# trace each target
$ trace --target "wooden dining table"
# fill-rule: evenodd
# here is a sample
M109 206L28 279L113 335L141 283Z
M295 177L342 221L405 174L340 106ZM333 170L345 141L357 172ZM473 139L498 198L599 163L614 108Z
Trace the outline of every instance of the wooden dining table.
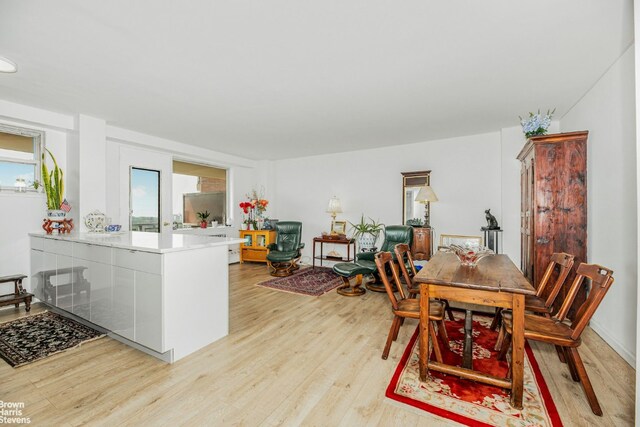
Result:
M535 290L520 271L506 255L492 255L481 259L475 267L462 266L454 253L438 252L431 259L415 276L414 281L420 285L419 360L420 381L426 381L428 369L461 377L511 390L511 405L517 409L522 409L524 364L524 295L535 295ZM468 310L465 325L465 346L462 366L454 366L428 360L429 337L428 333L430 298L439 298L467 303L511 309L513 314L511 378L502 378L473 370L470 358L472 353L471 317L472 313Z

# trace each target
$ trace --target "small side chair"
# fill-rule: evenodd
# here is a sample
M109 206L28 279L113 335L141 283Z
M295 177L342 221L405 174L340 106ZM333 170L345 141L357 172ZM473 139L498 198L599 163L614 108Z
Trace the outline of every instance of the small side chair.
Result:
M581 383L593 413L599 416L603 414L597 398L578 350L581 343L581 335L585 328L614 281L613 271L598 265L581 263L577 270L575 279L572 284L568 294L559 311L553 318L525 314L524 329L525 339L535 340L552 344L561 349L567 362L572 379ZM587 298L577 311L575 318L570 325L563 322L574 301L577 294L586 278L591 282L591 288ZM512 327L512 316L505 312L503 318L502 331L501 333L504 337L498 357L499 361L504 359L511 343Z
M394 317L391 326L381 358L387 360L392 342L397 339L400 326L404 323L405 318L420 319L420 311L419 300L414 298L407 298L400 281L398 271L392 256L390 252L379 252L375 254L375 262L391 304ZM440 301L432 301L430 307L430 318L429 331L431 338L436 359L438 362L442 362L442 352L436 336L439 336L444 348L449 349L449 342L444 323L444 304ZM400 297L396 298L392 285L386 273L387 269L391 271L391 277L396 286ZM436 329L440 332L436 335Z

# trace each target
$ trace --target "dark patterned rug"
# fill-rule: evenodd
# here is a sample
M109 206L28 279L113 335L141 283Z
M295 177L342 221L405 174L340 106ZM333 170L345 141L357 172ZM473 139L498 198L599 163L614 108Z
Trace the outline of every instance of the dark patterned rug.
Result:
M310 296L320 296L342 284L342 279L329 268L325 267L318 267L314 268L308 267L299 270L289 277L276 278L256 284L259 286L277 290L287 292Z
M45 312L27 316L0 324L0 357L13 367L18 367L47 357L80 345L85 342L102 337L102 333L75 321L52 312Z

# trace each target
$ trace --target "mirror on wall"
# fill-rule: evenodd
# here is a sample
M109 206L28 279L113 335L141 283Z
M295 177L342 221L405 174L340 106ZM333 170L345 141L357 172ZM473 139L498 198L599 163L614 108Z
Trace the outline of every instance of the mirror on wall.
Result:
M417 171L415 172L402 172L403 182L403 224L410 225L423 224L425 220L425 215L429 209L429 203L416 202L415 200L420 188L430 184L430 171Z

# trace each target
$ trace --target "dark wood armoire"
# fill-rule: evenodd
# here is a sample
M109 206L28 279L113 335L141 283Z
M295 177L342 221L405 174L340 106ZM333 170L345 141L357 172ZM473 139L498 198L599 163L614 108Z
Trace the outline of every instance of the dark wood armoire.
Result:
M574 268L567 280L554 305L555 311L559 309L575 276L575 270L581 262L587 262L587 141L588 131L574 132L530 137L518 156L522 164L521 171L521 263L522 271L536 288L548 264L551 254L555 252L565 252L575 256ZM572 318L575 311L586 298L586 290L581 289L568 316Z

